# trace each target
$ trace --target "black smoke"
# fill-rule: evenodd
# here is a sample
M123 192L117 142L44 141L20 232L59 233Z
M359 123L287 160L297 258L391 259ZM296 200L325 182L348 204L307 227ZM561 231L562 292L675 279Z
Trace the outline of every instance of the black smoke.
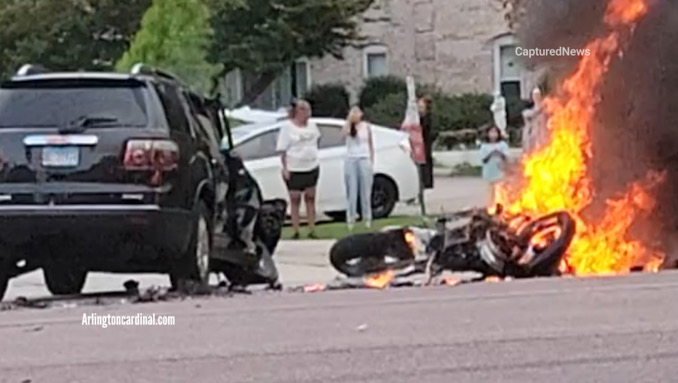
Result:
M631 182L641 179L651 170L666 171L666 179L655 195L659 206L649 221L655 234L660 234L663 240L678 233L678 0L649 0L649 13L640 20L632 34L627 39L623 56L614 58L601 89L592 141L594 157L590 165L597 193L596 201L602 204L606 198L625 190ZM582 48L592 39L604 34L607 30L602 20L609 0L526 0L526 13L518 27L517 34L522 46L529 48ZM570 57L534 57L534 64L548 64L553 78L559 80L573 72L578 60Z

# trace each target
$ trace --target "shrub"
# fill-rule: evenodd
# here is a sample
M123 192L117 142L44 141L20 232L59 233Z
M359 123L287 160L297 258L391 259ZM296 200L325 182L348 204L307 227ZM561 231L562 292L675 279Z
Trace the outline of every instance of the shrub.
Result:
M493 99L491 95L470 93L452 96L441 93L437 93L433 95L432 110L432 120L433 129L438 132L444 131L470 129L476 129L489 122L493 121L493 116L489 109Z
M404 79L396 76L381 76L367 79L360 92L359 99L359 105L364 110L368 109L385 99L388 96L392 94L402 94L406 99L406 83Z
M399 92L386 95L379 101L364 110L364 112L366 119L375 124L398 129L402 123L404 118L405 110L407 103L407 95L403 92Z
M407 88L405 79L393 75L370 78L366 81L360 92L359 99L359 105L364 110L368 109L380 102L392 94L400 94L406 101ZM427 94L433 94L439 92L435 86L428 84L416 84L416 96L420 97Z
M319 117L324 117L345 118L349 112L350 104L350 97L344 85L338 83L314 85L303 97L310 103L313 110L313 115Z
M435 131L443 131L469 129L475 129L493 120L489 107L492 102L492 96L485 94L467 94L452 96L437 92L432 94L432 124ZM366 117L377 124L393 127L399 127L404 117L407 98L405 93L395 93L386 96L374 105L365 110Z

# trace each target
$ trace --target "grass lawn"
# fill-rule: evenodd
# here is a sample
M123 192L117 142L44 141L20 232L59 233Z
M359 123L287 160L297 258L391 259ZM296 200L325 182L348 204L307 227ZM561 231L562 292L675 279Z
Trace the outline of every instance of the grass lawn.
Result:
M473 166L467 163L458 165L451 170L451 176L462 177L480 177L482 174L482 166Z
M356 223L352 233L360 233L372 231L377 231L386 226L399 225L422 225L422 220L420 216L395 216L384 219L373 221L372 228L367 229L362 222ZM316 234L319 239L339 239L344 237L349 234L347 227L345 222L334 222L330 223L321 223L316 226ZM287 226L283 228L283 239L290 239L293 234L291 226ZM300 231L300 239L307 239L308 228L302 224Z

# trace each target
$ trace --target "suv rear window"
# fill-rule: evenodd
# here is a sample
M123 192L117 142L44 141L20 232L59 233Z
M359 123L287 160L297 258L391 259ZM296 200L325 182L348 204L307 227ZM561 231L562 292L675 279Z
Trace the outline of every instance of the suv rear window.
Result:
M62 127L83 117L100 117L116 119L115 126L136 127L144 127L148 125L148 119L145 96L146 88L144 83L134 80L90 80L75 79L63 80L30 80L5 82L0 88L0 128L33 127Z

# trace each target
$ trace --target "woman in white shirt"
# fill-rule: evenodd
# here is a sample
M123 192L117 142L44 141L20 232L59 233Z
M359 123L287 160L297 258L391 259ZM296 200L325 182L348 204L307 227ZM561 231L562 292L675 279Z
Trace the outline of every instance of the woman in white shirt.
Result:
M347 223L349 230L352 230L357 217L357 203L360 196L362 218L366 226L370 228L372 219L371 198L373 179L374 147L371 127L363 118L363 114L359 107L353 107L349 113L346 123L342 131L342 135L345 139L347 152L344 166L347 204Z
M305 203L309 229L309 238L316 238L315 231L316 209L315 205L316 187L319 176L318 142L320 138L320 132L317 126L309 120L311 113L311 108L308 102L300 99L293 102L290 109L290 119L281 127L276 149L281 152L282 168L282 173L289 192L291 217L294 234L293 239L299 239L299 217L302 195Z

